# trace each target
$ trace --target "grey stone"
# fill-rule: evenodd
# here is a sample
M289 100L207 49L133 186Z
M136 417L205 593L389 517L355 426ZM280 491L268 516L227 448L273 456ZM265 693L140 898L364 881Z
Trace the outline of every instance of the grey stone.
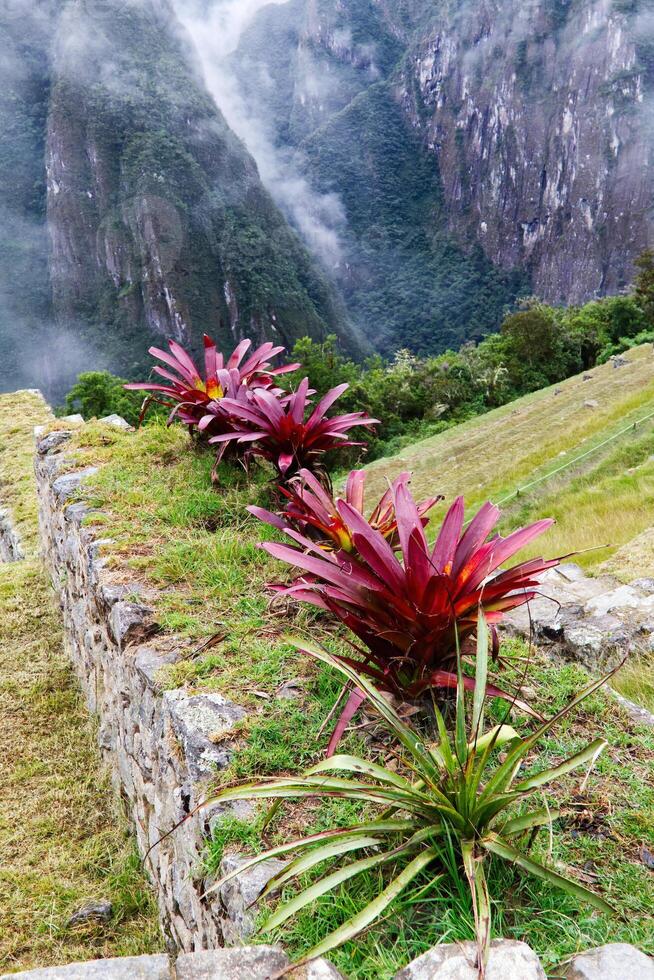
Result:
M66 521L77 524L78 526L82 524L83 520L91 513L91 509L85 502L77 502L69 505L64 512L64 516Z
M253 802L246 800L238 800L227 804L216 804L211 806L207 806L203 811L206 828L206 832L209 837L213 838L215 832L225 818L231 818L239 820L243 822L254 818L256 811L256 807Z
M654 728L654 715L648 710L636 704L625 697L615 690L611 689L613 695L616 699L628 713L634 722L641 725Z
M66 422L77 424L85 424L85 420L81 414L75 413L61 418L61 421Z
M100 590L103 601L107 608L110 608L134 591L129 586L123 585L102 585Z
M583 582L587 577L585 572L578 564L571 562L567 562L557 567L558 574L570 582Z
M176 962L176 980L267 980L288 966L289 960L279 947L261 946L214 950L181 955Z
M163 653L147 646L141 646L137 648L135 662L136 669L146 685L153 690L157 690L158 686L156 680L156 675L161 668L167 665L174 664L179 659L179 655L175 652Z
M112 633L115 640L120 646L134 629L142 625L146 617L151 614L151 610L144 606L133 603L121 601L114 604L110 616L110 624Z
M595 626L579 622L579 625L566 627L565 634L567 645L577 658L586 664L595 663L601 653L605 635Z
M604 616L586 620L582 619L565 626L563 637L563 651L582 663L591 671L610 669L618 664L632 648L633 635L617 617Z
M616 611L624 611L639 610L647 615L654 612L654 595L644 596L636 589L628 585L622 585L615 589L594 597L587 601L585 608L587 614L601 616Z
M163 955L155 955L98 960L80 963L74 963L64 966L38 969L18 974L28 980L171 980L171 973L167 956ZM17 974L3 974L0 980L13 980Z
M479 980L479 969L475 966L477 955L476 943L468 942L459 944L445 944L434 948L410 963L396 975L395 980ZM506 940L496 940L492 944L485 980L546 980L546 975L535 953L525 943Z
M110 901L104 900L88 904L76 911L70 918L67 924L70 927L85 924L91 921L109 922L113 914L113 907Z
M617 943L603 946L572 957L565 974L566 980L654 980L654 960L629 944Z
M192 780L202 779L212 774L216 768L221 769L228 765L231 753L225 746L216 744L215 739L226 735L246 714L244 710L218 694L187 695L181 691L164 692L164 700L170 713L172 727L182 746Z
M585 401L584 402L584 407L587 408L594 409L598 407L599 406L599 402L597 400L593 399L589 399Z
M292 700L300 697L302 690L302 684L301 680L296 678L297 679L291 679L283 683L276 692L276 697L285 700Z
M101 423L120 429L128 431L133 431L133 427L122 417L116 414L112 414L97 420Z
M9 516L5 511L0 511L0 562L11 563L19 561L25 557L21 547L18 536L13 526Z
M88 467L83 470L61 476L53 484L52 488L54 493L60 502L64 502L74 495L84 480L98 472L97 467Z
M43 438L37 438L37 442L36 446L38 454L42 456L46 455L59 446L71 439L72 435L72 431L64 430L59 430L50 433Z
M272 859L254 867L232 879L221 887L219 894L225 916L221 923L225 944L229 946L237 944L241 940L250 936L254 932L257 913L256 909L251 909L270 880L287 866L287 862ZM244 865L248 859L237 853L223 857L220 868L220 877Z
M305 966L294 971L289 976L289 980L344 980L343 975L327 960L322 958L313 961Z
M640 578L631 583L632 587L638 589L647 595L654 594L654 578Z

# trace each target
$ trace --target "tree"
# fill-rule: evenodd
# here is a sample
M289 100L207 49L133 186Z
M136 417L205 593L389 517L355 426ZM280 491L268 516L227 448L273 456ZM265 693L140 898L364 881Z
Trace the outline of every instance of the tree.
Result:
M126 391L123 387L125 380L106 371L81 373L76 383L65 397L65 409L68 414L79 413L86 419L104 417L111 414L118 414L134 425L138 422L142 397L138 392Z

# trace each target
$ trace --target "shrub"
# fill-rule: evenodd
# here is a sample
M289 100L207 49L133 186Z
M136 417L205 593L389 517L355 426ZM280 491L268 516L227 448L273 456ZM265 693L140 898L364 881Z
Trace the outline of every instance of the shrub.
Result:
M447 513L433 548L428 545L421 514L405 482L401 481L390 490L401 548L401 561L381 531L371 527L359 511L344 500L336 500L336 511L351 531L356 555L344 550L326 551L301 533L293 532L294 545L266 541L262 546L269 554L303 570L303 574L288 586L272 586L280 593L330 612L353 633L363 645L360 663L343 656L343 663L353 663L384 690L401 698L418 699L427 689L456 687L456 642L465 642L475 628L478 610L481 606L490 622L496 648L496 626L506 612L533 599L543 571L558 565L559 560L534 559L499 572L500 566L554 523L544 519L504 537L487 538L501 517L498 507L485 503L464 532L464 498L458 498ZM338 721L328 751L333 752L344 730L362 702L361 691L353 691Z
M355 552L354 530L339 512L337 503L310 471L303 469L287 485L279 487L280 492L287 500L285 511L274 514L257 506L248 506L248 511L261 520L293 536L294 532L299 532L327 549ZM401 484L408 485L411 475L405 472L400 474L382 497L366 520L371 527L379 531L394 549L399 546L399 539L393 494ZM349 475L345 490L345 502L364 517L366 471L354 469ZM424 516L442 497L437 496L427 499L416 506L424 528L430 520Z
M77 381L65 397L65 410L67 414L80 413L85 419L100 418L113 414L118 414L131 424L137 424L140 412L141 400L138 396L126 391L124 379L117 377L106 371L98 371L79 374Z
M327 482L328 478L322 460L326 452L348 446L361 446L365 443L349 440L346 435L352 428L361 426L368 427L378 424L378 420L370 418L362 412L330 417L326 413L347 388L346 384L338 386L325 394L307 416L308 378L300 383L297 391L282 401L271 391L260 388L250 390L247 399L223 398L221 409L229 419L230 431L211 437L210 442L220 445L219 458L229 444L246 445L245 459L260 457L272 462L282 477L288 479L303 468L320 473Z
M235 876L271 858L288 855L293 859L265 886L264 898L334 858L343 862L278 907L265 923L265 932L276 928L309 904L358 875L383 867L390 868L385 885L375 899L311 949L302 962L326 953L356 936L382 916L395 898L420 878L421 892L451 871L446 856L452 847L464 871L473 900L480 975L484 973L491 942L491 906L484 867L490 856L502 859L607 913L614 911L602 897L540 863L515 846L515 841L553 823L561 813L548 807L524 810L522 803L579 766L592 765L607 743L600 737L553 768L542 767L536 755L539 742L559 720L604 683L606 678L592 682L558 713L540 725L534 733L522 738L506 723L485 731L484 716L489 633L480 613L472 704L467 706L460 657L458 661L456 713L453 735L448 732L442 715L436 708L439 742L430 745L402 719L373 684L349 665L312 645L298 643L302 649L337 669L369 700L400 747L400 767L388 767L346 754L324 760L300 775L277 778L230 788L208 802L210 806L245 799L299 800L324 797L352 800L383 808L383 812L370 821L343 828L331 829L266 850L224 877L211 890L217 890ZM531 775L519 772L528 757Z

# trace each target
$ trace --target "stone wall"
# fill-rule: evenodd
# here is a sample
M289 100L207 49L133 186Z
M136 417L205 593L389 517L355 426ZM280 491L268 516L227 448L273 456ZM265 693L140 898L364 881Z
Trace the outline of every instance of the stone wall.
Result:
M172 951L190 952L224 945L224 931L234 932L233 902L228 913L220 896L202 897L207 884L201 873L203 843L220 814L217 809L194 812L203 797L211 773L226 766L231 754L230 729L243 718L244 710L216 693L189 695L185 690L160 690L156 678L161 667L175 661L177 653L153 637L151 613L134 594L134 584L118 586L103 565L95 528L82 526L89 507L78 499L80 484L95 470L89 469L73 472L65 451L71 432L57 431L45 437L37 435L36 469L42 548L62 610L66 645L89 707L99 721L99 743L112 768L117 786L127 804L134 823L139 848L158 894L161 922ZM237 814L247 816L249 804L243 804Z
M8 514L4 511L0 511L0 562L12 562L17 561L23 558L23 554L18 537Z
M212 882L202 873L202 851L214 824L226 815L226 808L197 808L202 801L212 772L227 766L233 746L229 733L244 717L244 710L216 693L193 695L183 690L162 690L157 680L160 669L179 657L168 639L157 636L150 609L139 598L136 583L118 584L116 574L107 569L99 553L102 540L95 525L83 524L89 510L80 488L95 469L77 469L66 451L72 432L58 430L47 435L36 430L36 468L42 548L62 610L67 648L89 707L98 720L99 742L133 820L139 848L157 893L161 922L170 955L106 960L27 972L25 980L132 980L267 980L287 971L288 959L279 947L218 948L239 945L253 928L251 907L280 862L267 870L262 866L231 881L218 893L202 897ZM654 980L654 962L630 946L611 945L579 955L560 968L567 979L621 980L623 965L629 963L630 976ZM395 980L478 979L473 944L445 944L420 956L397 974ZM499 939L493 943L487 977L521 980L544 980L545 974L536 954L522 943ZM331 964L321 959L293 973L293 980L344 980ZM252 812L249 803L228 808L243 819ZM223 862L224 871L239 865L239 855L228 855ZM107 419L108 424L126 424L118 419Z

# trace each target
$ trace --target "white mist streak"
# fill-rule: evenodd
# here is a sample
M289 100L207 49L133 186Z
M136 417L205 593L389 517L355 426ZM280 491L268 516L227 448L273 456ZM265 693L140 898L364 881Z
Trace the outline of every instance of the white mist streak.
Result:
M337 195L316 193L300 173L290 151L276 147L263 119L256 113L256 106L245 102L229 65L229 58L236 50L243 33L259 10L268 5L284 5L288 0L212 0L202 3L197 0L173 0L175 12L193 41L208 89L231 129L241 138L256 161L263 182L279 205L297 228L308 246L321 260L327 268L333 270L341 264L342 254L339 231L345 224L344 209Z

